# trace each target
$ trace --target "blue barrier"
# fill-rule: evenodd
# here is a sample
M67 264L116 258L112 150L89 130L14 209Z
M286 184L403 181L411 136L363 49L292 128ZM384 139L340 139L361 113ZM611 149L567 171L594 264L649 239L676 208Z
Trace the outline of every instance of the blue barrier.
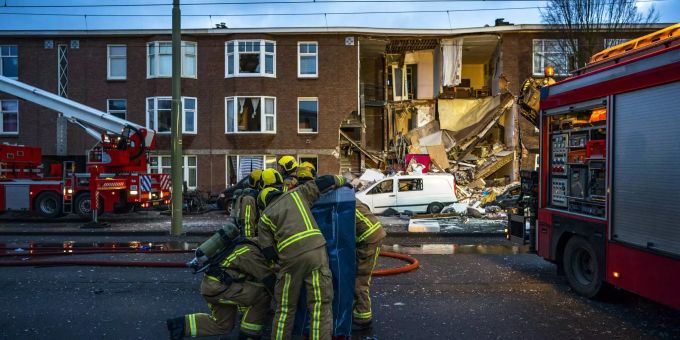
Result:
M351 336L352 316L356 269L355 234L355 196L353 190L345 187L329 192L321 196L312 208L313 215L326 240L326 244L329 260L330 269L333 275L334 298L333 303L333 336ZM299 335L308 334L310 316L306 307L306 297L303 291L298 302L293 334Z

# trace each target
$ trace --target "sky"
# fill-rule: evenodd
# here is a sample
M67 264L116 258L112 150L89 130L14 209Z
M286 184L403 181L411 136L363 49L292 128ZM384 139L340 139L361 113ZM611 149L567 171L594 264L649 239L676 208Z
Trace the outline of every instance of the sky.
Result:
M229 28L285 27L335 27L339 26L395 28L444 28L480 27L486 25L493 25L496 18L502 18L514 24L532 24L541 23L540 8L545 5L545 1L535 0L514 1L492 0L444 0L440 1L348 0L322 3L326 0L223 0L182 0L182 14L199 16L183 16L182 28L210 28L223 21ZM171 28L171 16L155 16L145 17L128 15L171 15L171 0L0 0L0 30L117 29ZM660 23L680 23L680 0L638 0L638 7L645 12L652 5L660 14ZM358 14L372 11L422 11L406 13ZM137 5L112 7L79 7L93 4L102 5ZM288 13L318 13L314 15L299 16L280 15ZM34 7L48 5L65 5L77 7ZM161 6L138 6L143 4L169 4ZM252 16L228 16L226 15L256 14ZM61 14L56 16L37 14ZM15 13L28 13L21 16Z

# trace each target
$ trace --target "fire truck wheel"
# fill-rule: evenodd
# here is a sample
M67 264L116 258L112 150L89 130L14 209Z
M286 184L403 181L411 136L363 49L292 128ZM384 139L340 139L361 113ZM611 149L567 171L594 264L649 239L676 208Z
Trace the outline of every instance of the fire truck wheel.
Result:
M585 238L578 236L573 236L568 242L565 248L563 259L564 269L570 286L578 293L589 298L593 298L599 295L602 290L603 280L603 268L600 267L598 256L593 246Z
M85 218L91 218L92 216L90 193L88 192L83 192L77 196L74 202L74 211L81 216ZM103 211L103 203L100 198L98 213L100 215Z
M35 208L40 215L41 216L47 218L54 218L62 216L62 197L55 192L44 192L38 195L35 201Z

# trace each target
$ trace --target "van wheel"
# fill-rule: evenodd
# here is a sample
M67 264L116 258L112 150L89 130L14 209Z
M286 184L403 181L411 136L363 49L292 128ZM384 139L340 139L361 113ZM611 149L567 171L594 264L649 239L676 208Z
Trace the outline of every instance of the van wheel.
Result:
M432 202L434 203L429 204L427 208L427 213L434 214L439 213L442 211L444 207L442 203L436 202Z
M92 218L92 206L89 192L83 192L77 196L74 202L75 208L75 212L82 217L87 218ZM103 203L100 198L99 203L98 217L103 211Z
M568 242L565 248L563 259L563 263L566 276L570 285L577 293L588 298L593 298L599 295L602 291L603 279L603 268L600 268L598 256L594 248L585 238L578 236L574 236Z
M35 201L35 208L41 217L48 218L56 218L62 216L62 199L56 192L47 191L39 194Z

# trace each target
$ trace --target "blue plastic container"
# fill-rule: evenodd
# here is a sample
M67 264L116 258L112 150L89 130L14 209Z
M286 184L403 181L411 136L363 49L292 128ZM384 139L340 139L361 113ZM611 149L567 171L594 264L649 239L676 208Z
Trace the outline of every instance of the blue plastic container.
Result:
M326 240L326 244L329 260L330 269L333 275L334 298L333 303L333 336L351 336L352 315L356 270L355 231L355 196L353 190L344 187L329 192L321 196L312 208L313 215ZM293 335L300 335L308 334L310 317L306 304L306 295L303 291L298 302Z

